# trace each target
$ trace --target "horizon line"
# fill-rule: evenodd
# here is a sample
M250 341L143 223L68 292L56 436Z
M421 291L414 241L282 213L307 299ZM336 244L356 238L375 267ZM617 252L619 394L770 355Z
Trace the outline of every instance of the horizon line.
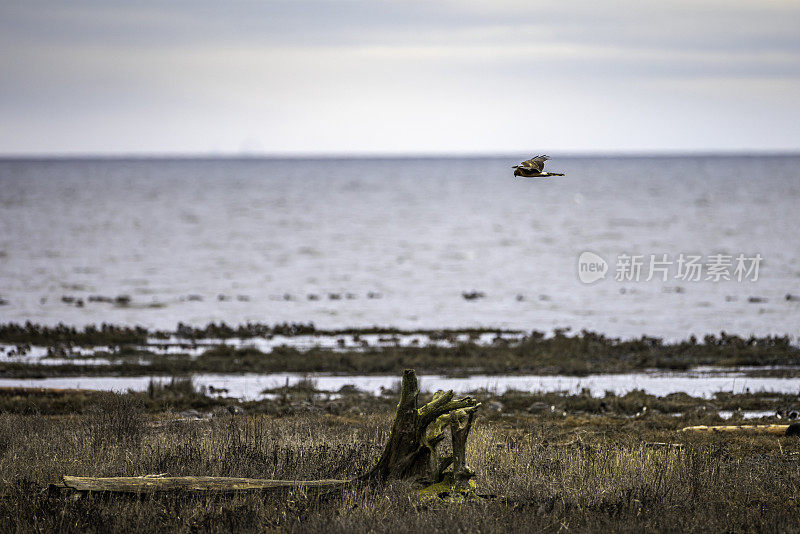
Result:
M154 160L293 160L301 159L316 160L344 159L443 159L466 158L473 159L515 157L534 152L511 151L483 152L412 152L340 152L316 153L298 152L77 152L0 153L0 161L27 160ZM773 157L800 156L800 148L796 149L745 149L683 150L668 149L660 150L610 150L606 151L580 150L557 151L540 150L535 152L556 154L557 157L570 158L605 157L713 157L717 156L732 157Z

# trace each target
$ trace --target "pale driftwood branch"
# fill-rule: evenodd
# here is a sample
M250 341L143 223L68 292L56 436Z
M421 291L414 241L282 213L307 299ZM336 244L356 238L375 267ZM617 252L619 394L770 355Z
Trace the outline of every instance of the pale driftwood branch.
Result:
M112 477L106 478L63 476L64 487L81 491L136 493L149 493L178 490L195 491L230 492L244 491L313 488L324 488L333 489L337 487L343 487L351 482L346 480L313 480L309 481L257 479L224 477L151 477L147 476L137 477Z
M783 436L787 435L790 425L783 425L772 424L768 425L731 425L709 426L702 425L685 427L680 432L716 433L757 433L778 435Z

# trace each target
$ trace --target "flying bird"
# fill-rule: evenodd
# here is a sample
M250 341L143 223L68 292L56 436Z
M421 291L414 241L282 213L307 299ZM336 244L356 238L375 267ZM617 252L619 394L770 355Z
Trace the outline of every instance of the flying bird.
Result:
M550 159L548 155L538 155L517 165L513 166L514 170L514 176L531 177L565 176L561 173L552 173L544 172L544 162Z

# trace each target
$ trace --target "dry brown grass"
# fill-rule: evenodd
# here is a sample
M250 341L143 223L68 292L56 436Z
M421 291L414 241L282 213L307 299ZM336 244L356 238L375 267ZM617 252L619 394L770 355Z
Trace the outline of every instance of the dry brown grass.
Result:
M127 497L89 496L79 499L45 490L62 475L123 476L157 473L297 479L353 477L366 471L377 460L391 420L391 412L357 417L342 417L315 413L279 418L264 415L162 424L134 404L109 399L108 412L130 420L123 425L96 414L80 416L0 415L0 531L168 531L175 532L226 531L354 532L445 531L451 532L564 530L591 531L797 531L800 518L800 439L763 436L691 436L675 434L673 418L659 416L637 421L580 416L557 419L522 416L479 418L471 434L467 459L479 474L481 492L497 496L471 503L422 502L407 483L352 488L339 495L319 497L302 493L211 496L180 494ZM684 450L644 448L642 441L682 441Z

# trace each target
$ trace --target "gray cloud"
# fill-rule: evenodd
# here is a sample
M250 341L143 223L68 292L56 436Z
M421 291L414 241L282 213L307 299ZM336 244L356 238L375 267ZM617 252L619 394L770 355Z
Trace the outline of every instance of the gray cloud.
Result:
M643 3L639 2L434 2L394 1L314 2L297 0L257 2L7 2L0 6L0 117L0 152L235 151L246 138L273 152L503 151L523 149L533 143L559 150L799 148L800 105L794 95L800 84L800 7L793 2L716 1ZM677 119L700 124L703 136L672 125Z

